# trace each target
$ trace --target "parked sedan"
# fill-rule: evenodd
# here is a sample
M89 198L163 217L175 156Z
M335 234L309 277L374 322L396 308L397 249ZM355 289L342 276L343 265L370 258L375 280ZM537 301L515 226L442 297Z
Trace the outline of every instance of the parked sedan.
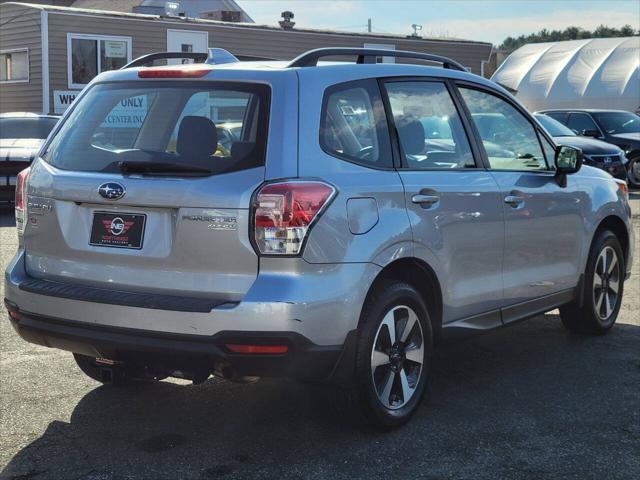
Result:
M629 183L636 188L640 188L640 116L631 112L621 110L581 109L567 109L563 110L547 110L539 112L547 115L562 123L581 136L593 137L618 146L622 149L629 160L627 168Z
M44 115L22 112L0 114L0 206L12 204L14 199L16 176L19 172L29 166L50 132L58 121L59 116L51 115Z
M595 139L579 136L567 127L551 117L544 114L537 113L533 115L558 144L568 145L574 147L580 148L583 152L585 164L599 168L609 173L616 178L627 180L627 165L628 161L622 149L618 146Z

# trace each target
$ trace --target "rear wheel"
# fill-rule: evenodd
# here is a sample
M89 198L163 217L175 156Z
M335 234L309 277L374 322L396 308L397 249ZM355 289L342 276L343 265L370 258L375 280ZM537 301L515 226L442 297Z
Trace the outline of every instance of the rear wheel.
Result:
M599 233L591 249L584 281L583 301L581 306L575 301L561 308L560 313L564 326L572 331L581 333L602 334L607 332L614 325L621 305L624 283L624 256L619 241L613 232L606 230Z
M370 296L364 307L358 333L355 372L355 385L341 398L344 403L341 408L347 407L356 415L362 414L366 421L377 428L386 429L397 427L407 422L418 407L425 393L427 378L433 346L431 326L426 306L417 291L409 284L402 282L393 283L387 282L378 286Z

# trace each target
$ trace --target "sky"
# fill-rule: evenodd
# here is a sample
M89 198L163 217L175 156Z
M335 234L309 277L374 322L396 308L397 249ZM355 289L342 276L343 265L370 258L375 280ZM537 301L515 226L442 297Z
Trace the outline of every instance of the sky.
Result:
M536 32L544 28L551 30L575 26L591 30L601 24L617 28L629 23L636 29L640 29L640 0L465 0L236 0L258 24L277 24L282 10L294 11L296 26L310 28L325 28L355 31L366 31L367 18L371 18L374 32L401 34L412 34L411 24L421 24L423 36L445 36L492 42L499 45L507 36L517 36Z

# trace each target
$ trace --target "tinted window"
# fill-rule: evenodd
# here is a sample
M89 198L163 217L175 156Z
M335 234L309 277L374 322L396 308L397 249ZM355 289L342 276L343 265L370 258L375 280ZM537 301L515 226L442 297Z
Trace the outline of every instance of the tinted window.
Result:
M396 82L385 84L403 154L403 166L412 169L455 168L476 167L464 129L452 99L445 85L437 82Z
M545 112L544 115L548 116L554 119L563 124L566 124L566 118L567 116L565 112Z
M561 136L575 136L575 133L570 129L562 124L558 121L546 115L536 114L535 117L544 128L549 134L554 137Z
M640 133L640 117L637 115L630 112L601 112L593 114L594 115L604 130L609 134Z
M372 80L351 82L333 87L325 95L321 120L320 143L323 149L329 154L368 166L377 167L392 167L392 159L387 124L385 119L384 110L376 82Z
M145 82L96 84L74 107L72 112L45 152L45 159L59 168L88 171L118 171L118 162L155 162L185 165L205 169L213 173L222 173L264 165L269 93L267 86L234 83L219 84L188 82ZM231 135L220 135L220 129L234 133Z
M569 116L567 126L572 130L581 135L585 130L598 130L598 127L588 114L581 113L571 113Z
M545 159L535 128L523 114L513 106L504 100L491 94L477 90L465 88L460 88L461 93L476 125L480 135L492 169L505 170L544 170L548 168Z
M56 124L58 120L54 118L2 118L0 121L0 138L5 139L28 138L45 139Z

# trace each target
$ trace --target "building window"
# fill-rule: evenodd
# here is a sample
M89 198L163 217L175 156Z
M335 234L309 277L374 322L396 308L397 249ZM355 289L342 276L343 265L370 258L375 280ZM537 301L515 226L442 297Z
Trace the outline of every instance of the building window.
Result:
M6 50L0 51L0 82L29 82L29 58L28 49L21 49L19 50Z
M68 34L67 42L68 54L68 88L82 88L101 72L118 69L131 61L131 37L104 36L94 35Z

